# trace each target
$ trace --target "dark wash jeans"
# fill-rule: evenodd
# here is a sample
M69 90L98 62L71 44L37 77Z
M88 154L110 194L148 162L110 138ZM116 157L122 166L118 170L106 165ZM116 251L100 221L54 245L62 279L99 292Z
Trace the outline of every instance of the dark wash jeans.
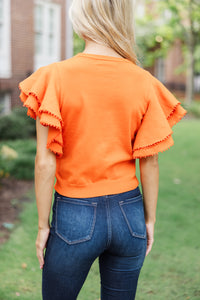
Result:
M139 188L130 191L114 195L101 196L92 198L70 198L62 196L56 192L53 208L53 216L49 238L45 255L45 262L43 272L43 282L42 286L43 300L75 300L86 278L92 264L97 257L99 257L99 262L101 281L101 300L131 300L135 299L138 278L145 256L147 239L142 197Z

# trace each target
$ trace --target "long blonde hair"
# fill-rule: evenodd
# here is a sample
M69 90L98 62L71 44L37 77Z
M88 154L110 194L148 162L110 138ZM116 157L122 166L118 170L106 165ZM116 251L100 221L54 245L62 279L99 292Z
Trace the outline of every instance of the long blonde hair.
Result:
M135 63L137 62L137 58L134 49L135 43L134 30L133 7L133 0L73 0L72 4L69 11L69 16L71 20L74 30L82 39L92 40L98 43L103 44L115 50L119 54L123 57Z

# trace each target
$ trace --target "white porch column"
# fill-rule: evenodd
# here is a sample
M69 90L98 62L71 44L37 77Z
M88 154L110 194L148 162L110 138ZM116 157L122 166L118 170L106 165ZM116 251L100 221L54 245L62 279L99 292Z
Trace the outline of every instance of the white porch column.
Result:
M68 11L69 13L69 8L72 2L72 0L66 0L66 59L67 59L73 56L73 30L71 22L69 18Z

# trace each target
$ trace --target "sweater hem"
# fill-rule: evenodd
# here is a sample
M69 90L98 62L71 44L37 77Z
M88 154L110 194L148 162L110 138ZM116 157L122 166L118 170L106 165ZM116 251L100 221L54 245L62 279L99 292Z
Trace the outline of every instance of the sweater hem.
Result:
M139 183L137 177L133 177L135 178L124 180L119 179L117 180L106 180L94 183L92 183L86 186L74 186L70 185L65 182L62 183L56 182L55 187L54 187L57 192L62 195L67 197L78 198L85 198L103 196L108 195L117 194L129 191L134 189L138 187Z

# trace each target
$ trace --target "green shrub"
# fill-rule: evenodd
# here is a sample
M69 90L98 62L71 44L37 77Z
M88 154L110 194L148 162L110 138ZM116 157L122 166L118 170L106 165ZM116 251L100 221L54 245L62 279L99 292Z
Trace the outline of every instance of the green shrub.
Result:
M73 41L74 47L73 49L74 55L78 54L78 53L83 51L85 47L85 43L84 40L83 40L74 32L73 37Z
M4 144L1 148L0 151L0 178L4 177L8 177L9 175L9 170L8 166L10 162L17 159L18 158L18 154L17 151L7 145Z
M2 145L6 145L12 148L20 154L18 155L25 155L27 154L31 156L35 156L36 150L36 142L35 138L31 139L24 139L12 140L8 140L4 142L3 141L0 145L0 148Z
M27 155L26 156L24 155L15 160L11 166L10 167L9 173L14 177L17 179L19 179L32 180L34 177L34 158Z
M22 139L23 140L17 140L2 142L0 144L0 150L1 150L3 146L7 146L15 150L18 154L16 158L11 160L3 158L1 154L0 156L0 178L3 177L9 177L7 176L13 177L17 179L32 180L34 177L34 164L36 149L36 140L34 139L30 139L26 140Z
M35 136L35 121L29 117L27 116L25 108L15 108L11 113L11 114L3 116L0 117L0 135L2 140L17 139L24 139L29 138Z
M9 176L8 167L7 162L6 164L5 158L4 160L0 154L0 179L4 177L5 177Z

